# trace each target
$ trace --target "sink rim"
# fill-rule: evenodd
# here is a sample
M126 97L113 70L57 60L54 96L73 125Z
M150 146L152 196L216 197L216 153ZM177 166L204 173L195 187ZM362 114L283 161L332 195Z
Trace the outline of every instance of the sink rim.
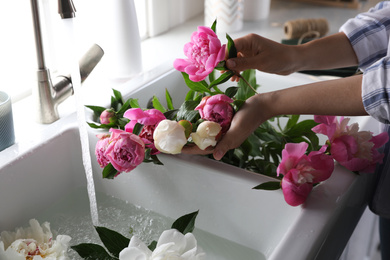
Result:
M359 218L359 210L366 207L366 197L360 197L351 203L350 198L356 195L356 190L365 180L360 176L355 175L348 171L344 168L336 164L335 170L341 174L332 174L332 178L314 188L307 202L303 206L299 207L299 213L293 225L287 229L285 234L281 239L277 246L264 253L271 259L275 260L293 256L294 255L299 259L303 259L307 256L315 257L318 251L326 251L326 247L321 244L327 244L328 237L333 236L329 231L335 224L337 218L345 212L344 208L348 206L356 208L356 213ZM5 162L0 168L0 174L7 166L15 164L25 156L34 150L43 146L68 130L77 130L77 125L75 121L75 111L54 123L46 126L34 125L37 129L33 134L38 136L32 141L26 142L22 140L14 145L6 149L0 153L0 161ZM338 189L344 189L343 192L332 190L332 185L342 183L344 187L338 187ZM125 96L130 95L140 90L131 86L132 90ZM322 221L326 220L328 221L320 226L312 221L318 222L322 217ZM158 78L160 79L172 74L172 70ZM329 213L324 216L318 214L325 211ZM303 76L299 74L298 79L304 81ZM291 238L294 241L296 246L291 246ZM370 125L366 119L363 124ZM265 179L270 178L266 176L261 176ZM304 237L305 234L309 234L309 237ZM272 77L269 74L264 77ZM151 85L157 79L150 82ZM256 176L258 174L249 172ZM328 197L323 196L321 201L321 194ZM286 81L290 78L283 78ZM341 242L348 242L345 239ZM317 239L312 238L317 235ZM350 225L353 225L352 220ZM309 222L312 226L308 225Z

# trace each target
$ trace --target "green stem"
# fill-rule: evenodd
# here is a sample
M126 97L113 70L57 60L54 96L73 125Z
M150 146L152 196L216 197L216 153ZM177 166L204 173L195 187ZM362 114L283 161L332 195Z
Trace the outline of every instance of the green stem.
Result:
M281 118L277 117L277 125L279 129L279 131L283 131L282 130L280 122L280 119Z
M256 90L251 85L241 74L237 73L237 76L241 79L252 89L255 94L258 94Z
M217 86L218 85L212 86L213 90L214 88L215 93L219 94L223 94L224 92L221 91Z

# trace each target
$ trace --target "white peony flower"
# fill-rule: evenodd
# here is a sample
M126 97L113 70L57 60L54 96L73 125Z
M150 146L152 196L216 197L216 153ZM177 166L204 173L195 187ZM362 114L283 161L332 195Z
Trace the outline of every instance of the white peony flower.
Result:
M156 248L153 252L140 240L137 237L133 236L130 241L129 246L121 251L119 255L119 260L132 260L136 259L149 260L199 260L204 259L205 254L197 245L197 241L192 233L188 233L184 235L175 229L171 229L163 232L158 240Z
M185 128L179 124L175 121L167 120L162 120L155 129L153 136L154 142L155 147L160 151L164 153L172 154L176 154L180 153L183 147L187 143L187 139L185 136Z
M2 231L0 239L0 259L5 260L68 260L67 252L71 238L66 235L58 235L55 241L50 230L50 224L46 222L40 225L38 221L34 219L29 220L30 227L24 229L19 227L15 232Z
M200 124L199 125L196 132L191 134L192 139L195 144L202 150L204 150L208 147L211 146L215 146L217 142L217 137L220 133L222 129L222 128L218 123L210 121L205 121Z

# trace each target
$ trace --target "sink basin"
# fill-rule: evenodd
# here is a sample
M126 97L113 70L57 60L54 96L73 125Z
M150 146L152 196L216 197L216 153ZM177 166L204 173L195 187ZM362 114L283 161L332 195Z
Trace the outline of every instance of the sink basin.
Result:
M170 220L199 209L196 227L200 235L207 234L212 243L199 241L206 251L213 250L213 240L218 241L219 252L225 252L225 256L211 251L212 259L338 259L365 208L372 175L357 175L338 165L330 179L314 188L307 202L299 207L292 207L286 204L281 191L261 191L252 189L255 185L272 180L268 177L253 173L199 156L173 155L163 155L159 157L165 166L143 164L130 173L123 173L113 180L102 179L101 171L92 152L92 159L95 185L99 207L101 196L118 199L126 205L135 205ZM75 114L71 114L51 125L40 129L40 135L45 137L43 141L34 144L28 149L22 144L17 144L0 153L0 161L5 161L0 170L0 195L1 199L0 212L0 231L13 230L17 227L26 225L29 219L36 218L40 221L51 220L51 216L64 208L63 203L64 198L71 198L65 203L71 210L88 212L88 205L80 206L79 201L87 201L86 182L82 160L79 137ZM126 97L132 96L139 98L140 105L145 104L152 95L163 96L167 87L175 100L182 98L187 91L180 74L175 71L171 71L137 89L125 83L119 88ZM277 76L259 73L259 82L264 86L264 90L308 83L314 80L304 75L296 74L286 77ZM98 131L89 129L90 149L93 153ZM353 118L360 123L361 127L366 128L373 125L368 118ZM60 228L52 222L52 231ZM122 213L123 218L132 217ZM75 195L77 190L81 190L80 195ZM53 210L48 213L48 207Z

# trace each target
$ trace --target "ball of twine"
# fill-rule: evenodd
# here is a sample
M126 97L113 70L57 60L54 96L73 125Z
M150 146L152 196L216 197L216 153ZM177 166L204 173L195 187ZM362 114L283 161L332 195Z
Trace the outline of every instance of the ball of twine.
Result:
M306 38L311 38L324 36L329 30L329 26L327 20L323 18L317 19L300 19L288 21L284 24L284 30L286 39L299 39L303 36Z

